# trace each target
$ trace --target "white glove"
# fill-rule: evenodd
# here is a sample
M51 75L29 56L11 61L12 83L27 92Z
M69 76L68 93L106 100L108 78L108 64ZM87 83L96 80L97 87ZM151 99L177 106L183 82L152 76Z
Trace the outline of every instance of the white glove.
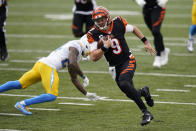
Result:
M96 95L96 93L91 93L87 92L86 97L91 100L95 101L99 99L99 96Z
M90 56L89 55L86 57L82 57L82 61L90 61Z
M89 85L89 78L88 80L87 76L83 75L82 80L83 78L83 86L86 87Z
M136 2L139 6L143 7L146 3L144 0L136 0Z
M165 8L166 4L168 1L169 0L156 0L158 1L158 5L163 8Z
M113 76L112 77L115 81L116 77L116 71L114 65L112 68L110 65L109 69L109 73Z

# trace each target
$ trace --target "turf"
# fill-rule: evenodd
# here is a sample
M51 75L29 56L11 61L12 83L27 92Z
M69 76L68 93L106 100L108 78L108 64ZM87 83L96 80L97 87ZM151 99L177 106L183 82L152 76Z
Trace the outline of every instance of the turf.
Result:
M0 129L27 130L40 131L44 130L51 131L53 130L58 131L64 130L65 131L196 131L196 95L195 97L196 88L192 87L185 87L185 85L196 85L196 52L190 53L187 51L185 42L188 36L189 28L191 24L191 14L192 0L173 0L168 2L166 16L164 20L162 31L166 47L170 48L171 52L168 65L160 69L153 69L152 64L154 58L144 51L142 43L132 34L126 35L127 41L132 52L136 58L137 62L137 68L134 79L135 88L140 88L146 85L150 86L151 94L158 95L153 97L155 101L155 106L149 109L153 114L155 119L148 125L144 127L140 126L141 117L142 115L135 103L131 102L115 101L84 101L80 99L67 99L59 98L54 102L32 105L31 108L39 108L60 109L60 111L48 111L32 110L33 116L16 116L0 115ZM54 20L46 18L45 15L52 14L58 15L63 14L67 14L72 15L72 11L73 1L69 0L35 0L31 1L23 0L10 0L8 4L9 9L6 28L8 52L9 52L9 60L5 62L0 62L0 85L7 81L18 79L23 73L31 68L36 60L47 55L52 50L57 48L64 43L70 40L75 39L72 34L71 27L72 23L71 19L67 20ZM90 86L86 88L89 92L95 92L99 95L111 99L119 99L128 100L116 85L109 74L104 72L109 71L104 58L97 62L80 62L80 66L84 70L90 81ZM97 0L97 5L103 5L112 11L116 10L123 11L136 12L140 15L122 15L129 23L138 26L153 45L153 39L151 34L144 23L140 7L134 1L126 0L122 1L116 0ZM59 97L76 97L85 98L73 85L65 68L64 72L59 73L60 80L59 91ZM4 96L0 94L0 113L6 113L21 114L14 107L16 102L30 97L8 96ZM5 94L32 95L37 95L45 93L40 82L24 90L15 90L4 92ZM64 102L94 104L91 106L63 105L59 104ZM156 89L165 89L188 90L190 92L160 92ZM176 102L182 104L170 103L160 103L163 102ZM94 73L94 71L100 71L104 73ZM163 74L166 76L160 76L157 74ZM113 13L112 18L116 15ZM16 60L23 60L17 62ZM155 75L149 74L154 73Z

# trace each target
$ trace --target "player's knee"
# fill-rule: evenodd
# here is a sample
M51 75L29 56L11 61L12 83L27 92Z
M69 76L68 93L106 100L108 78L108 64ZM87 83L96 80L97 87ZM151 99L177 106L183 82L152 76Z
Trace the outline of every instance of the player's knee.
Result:
M17 80L15 81L11 81L7 82L7 86L8 85L14 89L21 89L21 87L22 87L20 82Z
M49 93L45 95L45 97L47 100L48 101L52 101L56 100L56 96L52 94L49 94Z
M82 37L84 34L82 31L73 29L72 31L74 36L77 37Z
M81 37L85 34L82 32L76 32L78 33L73 33L75 37Z
M123 80L124 81L120 81L119 84L121 90L125 93L127 93L130 87L130 85L129 81Z
M155 29L152 30L153 35L156 36L160 35L160 30L155 28Z

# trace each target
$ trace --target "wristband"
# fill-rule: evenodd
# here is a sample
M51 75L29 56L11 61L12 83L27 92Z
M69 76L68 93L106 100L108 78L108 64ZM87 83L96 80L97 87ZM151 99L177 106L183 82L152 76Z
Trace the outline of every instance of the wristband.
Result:
M140 40L145 44L148 44L148 39L147 41L146 37L144 37Z
M108 51L108 49L105 45L101 47L101 49L104 53Z

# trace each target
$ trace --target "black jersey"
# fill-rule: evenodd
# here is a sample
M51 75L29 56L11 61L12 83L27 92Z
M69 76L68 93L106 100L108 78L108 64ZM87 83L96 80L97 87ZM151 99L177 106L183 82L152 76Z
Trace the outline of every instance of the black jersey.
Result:
M88 39L89 43L93 42L94 41L98 41L101 36L104 35L102 36L109 35L107 34L113 35L112 42L112 44L108 51L105 53L104 54L104 55L106 59L109 63L110 66L115 66L121 64L126 61L129 57L131 53L129 50L126 40L124 35L126 31L126 25L128 24L126 20L121 17L117 17L113 19L111 23L111 27L109 32L104 32L96 28L92 28L87 34Z
M75 0L75 11L86 11L84 12L93 11L95 7L95 4L96 6L95 0Z
M153 7L158 5L157 2L157 0L145 0L146 4L145 5L146 8L153 8Z

